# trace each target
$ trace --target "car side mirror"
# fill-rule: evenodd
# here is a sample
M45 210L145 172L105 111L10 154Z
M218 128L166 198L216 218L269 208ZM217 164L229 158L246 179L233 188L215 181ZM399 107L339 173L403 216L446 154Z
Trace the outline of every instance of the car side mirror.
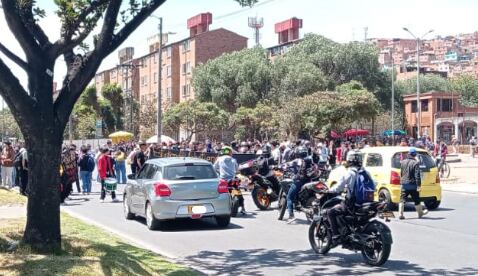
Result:
M134 174L131 174L127 175L127 178L130 180L135 180L136 179L136 175Z

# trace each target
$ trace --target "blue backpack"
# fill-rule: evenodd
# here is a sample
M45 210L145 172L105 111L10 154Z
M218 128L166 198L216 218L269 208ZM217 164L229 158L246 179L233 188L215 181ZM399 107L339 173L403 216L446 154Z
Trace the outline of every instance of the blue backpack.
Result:
M360 205L367 202L374 202L374 197L375 185L373 180L365 170L361 169L356 172L357 174L355 180L352 198L354 203Z

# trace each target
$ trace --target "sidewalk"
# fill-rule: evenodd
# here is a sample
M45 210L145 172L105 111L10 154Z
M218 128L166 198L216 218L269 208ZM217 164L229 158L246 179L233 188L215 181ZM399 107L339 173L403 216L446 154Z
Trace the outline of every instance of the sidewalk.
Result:
M442 179L441 184L444 191L458 192L472 194L478 194L478 158L473 158L467 154L461 154L457 156L462 161L455 163L449 163L451 170L450 177L447 179Z
M3 219L12 219L26 217L26 206L0 206L0 220Z

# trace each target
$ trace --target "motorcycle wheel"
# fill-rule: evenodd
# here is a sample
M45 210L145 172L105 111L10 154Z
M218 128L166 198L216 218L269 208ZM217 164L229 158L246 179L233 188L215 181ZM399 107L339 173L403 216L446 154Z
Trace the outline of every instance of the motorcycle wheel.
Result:
M312 197L308 199L306 203L306 213L305 211L306 217L308 222L312 222L314 217L314 216L312 205L313 201L314 203L315 198L312 198Z
M259 186L255 186L251 193L251 195L256 206L261 210L266 210L270 207L271 201L267 192L265 189Z
M362 256L364 260L368 265L375 266L380 266L384 264L388 260L391 250L391 244L385 242L383 235L380 233L380 229L374 225L369 228L369 230L365 233L373 237L367 239L366 243L362 249Z
M240 200L237 196L233 196L235 197L232 197L231 210L231 217L236 217L238 213L238 210L240 206Z
M287 203L286 196L285 198L284 196L280 198L279 203L279 213L278 220L283 220L287 207Z
M332 234L330 230L324 223L322 218L318 221L313 221L309 228L309 242L313 250L318 254L322 254L324 255L328 253L331 248Z

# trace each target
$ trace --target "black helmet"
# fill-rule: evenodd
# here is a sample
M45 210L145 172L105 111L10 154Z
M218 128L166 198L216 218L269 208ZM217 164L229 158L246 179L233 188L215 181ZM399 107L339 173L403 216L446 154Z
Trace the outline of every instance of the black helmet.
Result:
M302 146L298 146L295 151L295 157L298 158L306 158L308 155L308 149L306 147Z
M269 157L271 153L271 147L267 144L266 144L262 146L261 151L262 156L267 157Z
M363 154L356 150L352 150L348 152L346 158L347 164L350 166L361 167L363 162Z

